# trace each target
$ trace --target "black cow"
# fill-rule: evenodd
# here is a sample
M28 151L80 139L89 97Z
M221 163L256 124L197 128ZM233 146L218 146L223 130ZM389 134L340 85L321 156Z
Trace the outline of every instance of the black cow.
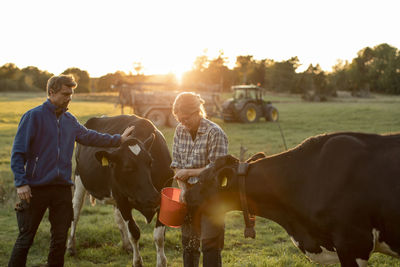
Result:
M245 184L249 213L275 221L285 229L296 246L310 259L320 263L328 264L340 262L342 266L367 266L368 259L374 251L397 257L400 252L400 134L386 135L355 133L332 133L309 138L293 149L249 163ZM239 161L235 158L229 155L217 159L215 164L201 173L198 184L188 191L184 197L191 206L203 206L203 212L212 213L215 209L208 208L218 203L227 210L242 210L239 195L237 170Z
M145 217L147 222L151 221L160 202L160 191L162 187L172 184L173 171L170 167L171 157L164 136L149 120L135 116L120 115L122 116L94 118L89 119L85 125L87 128L111 134L122 133L124 129L131 125L135 126L131 139L118 148L105 149L78 145L76 151L75 190L73 201L74 213L74 218L67 247L70 254L75 254L75 237L76 227L86 191L99 200L111 200L115 208L115 219L121 232L123 248L133 250L133 266L142 266L142 259L139 253L139 246L140 231L131 213L132 208L139 210ZM164 244L165 226L157 220L154 236L157 252L157 266L166 266L166 258L164 252Z

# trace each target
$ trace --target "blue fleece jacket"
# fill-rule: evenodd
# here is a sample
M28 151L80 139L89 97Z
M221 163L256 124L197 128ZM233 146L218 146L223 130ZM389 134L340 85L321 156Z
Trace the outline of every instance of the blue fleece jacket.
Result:
M100 133L88 129L79 123L75 117L70 113L65 111L57 118L55 113L56 107L48 100L43 104L28 111L22 116L14 141L11 158L11 168L14 174L14 178L15 186L18 187L27 184L31 186L56 185L72 185L71 177L72 165L72 158L75 141L83 145L103 147L116 147L120 145L121 137L119 134L112 135Z

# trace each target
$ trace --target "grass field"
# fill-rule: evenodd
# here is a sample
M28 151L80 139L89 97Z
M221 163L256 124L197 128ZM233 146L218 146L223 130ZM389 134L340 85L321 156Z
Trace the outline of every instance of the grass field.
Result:
M307 137L323 133L341 131L357 131L373 133L387 133L400 132L400 97L374 95L373 97L365 99L357 99L344 95L330 102L320 103L302 102L298 96L278 95L268 95L280 112L280 125L288 148L294 147ZM319 266L308 261L291 242L287 234L279 225L262 218L257 218L256 228L257 236L255 240L243 239L244 222L240 212L230 212L226 217L225 248L223 252L223 266ZM45 94L33 94L1 93L0 98L0 266L6 266L17 232L16 220L13 206L16 200L13 178L10 169L10 154L13 140L20 117L25 111L42 103L45 99ZM93 207L85 204L78 227L77 238L78 255L74 257L66 256L66 266L131 266L132 256L121 249L120 234L113 220L112 207L101 205ZM247 156L262 150L269 155L284 151L285 147L278 124L261 122L256 124L225 123L219 119L215 119L227 133L230 145L229 152L238 157L241 145L248 149ZM103 115L117 115L121 111L112 103L104 102L107 97L94 98L76 95L69 109L83 124L89 117ZM49 242L49 222L44 218L28 257L28 266L33 266L46 261ZM142 230L141 251L145 266L155 266L156 258L155 247L152 240L153 222L148 226L141 215L135 210L134 214ZM166 235L166 245L165 249L169 266L182 266L180 238L180 230L169 228ZM375 253L370 262L370 266L400 266L400 261ZM161 128L170 147L171 146L174 129Z

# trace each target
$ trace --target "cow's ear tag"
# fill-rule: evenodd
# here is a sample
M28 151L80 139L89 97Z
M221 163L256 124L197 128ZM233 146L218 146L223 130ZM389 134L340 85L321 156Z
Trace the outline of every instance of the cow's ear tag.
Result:
M103 156L101 162L103 167L104 166L108 166L109 164L109 162L107 158Z
M226 187L227 185L227 178L228 177L224 176L221 181L221 187Z
M136 156L140 153L141 149L138 144L137 144L133 146L129 146L129 148L132 152L132 153L136 155Z

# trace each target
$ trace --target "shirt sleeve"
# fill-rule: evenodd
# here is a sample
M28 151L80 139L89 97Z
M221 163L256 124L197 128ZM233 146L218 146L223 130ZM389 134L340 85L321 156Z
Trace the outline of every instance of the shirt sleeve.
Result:
M215 162L216 159L221 156L227 155L228 151L228 141L227 137L223 131L221 130L217 130L213 132L212 132L210 136L210 139L208 145L208 159L210 163L206 166L208 167L211 163Z
M28 184L28 181L25 168L25 164L27 161L29 156L28 153L31 142L35 139L35 128L34 117L31 111L23 115L18 126L17 132L14 141L11 156L11 168L13 172L14 176L14 183L16 187Z
M77 131L76 136L76 141L79 143L83 145L101 147L116 147L120 146L121 142L121 136L122 135L118 134L111 135L107 133L101 133L91 129L86 128L86 127L79 123L75 117L74 118Z
M178 152L179 140L179 133L178 127L175 131L174 138L173 137L172 155L172 162L170 166L172 168L177 168L181 169L182 167L180 156Z

